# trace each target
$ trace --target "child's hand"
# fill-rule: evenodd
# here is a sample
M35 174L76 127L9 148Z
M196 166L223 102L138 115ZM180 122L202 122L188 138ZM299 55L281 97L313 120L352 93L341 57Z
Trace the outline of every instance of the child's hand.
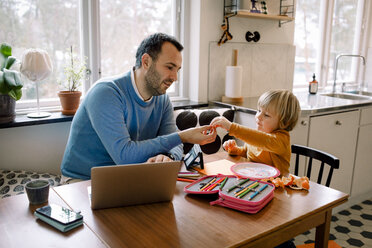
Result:
M209 125L204 126L192 128L191 128L178 132L182 142L185 143L197 144L204 145L215 141L217 134L216 130L213 126Z
M229 131L232 123L224 117L217 117L215 118L211 121L210 125L214 126L215 128L220 127L228 131Z
M234 155L240 155L242 152L242 148L238 146L237 147L236 141L231 139L232 140L225 141L223 145L223 148L229 153L227 154Z

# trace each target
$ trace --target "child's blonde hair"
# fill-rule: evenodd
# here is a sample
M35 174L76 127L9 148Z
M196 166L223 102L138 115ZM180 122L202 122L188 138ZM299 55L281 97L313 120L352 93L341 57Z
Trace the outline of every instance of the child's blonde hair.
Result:
M300 112L301 111L299 102L295 95L291 92L287 90L271 90L266 92L261 95L258 101L258 108L267 109L274 112L278 115L279 119L279 128L287 131L291 131L296 125L299 118Z

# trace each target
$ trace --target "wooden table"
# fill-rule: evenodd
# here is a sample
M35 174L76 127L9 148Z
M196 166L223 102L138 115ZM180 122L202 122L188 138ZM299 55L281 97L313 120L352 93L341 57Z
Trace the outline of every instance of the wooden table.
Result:
M0 199L0 247L64 247L105 247L104 241L101 241L99 237L85 224L77 228L65 233L61 232L40 220L37 220L33 214L36 208L49 204L48 203L37 205L30 205L26 194L23 194L2 199ZM49 197L49 203L54 203L66 207L66 205L60 197L50 188Z
M86 225L111 247L273 247L298 235L316 226L316 247L327 247L332 209L337 206L347 201L348 195L333 189L314 183L310 183L310 192L287 189L276 189L273 200L257 214L249 214L218 206L210 206L209 202L216 199L216 196L196 195L188 195L182 190L187 183L177 181L176 192L172 202L160 203L91 211L87 190L90 180L54 188L58 195L74 210L78 209L82 211ZM205 162L226 158L237 161L244 161L240 159L235 159L224 154L205 156Z

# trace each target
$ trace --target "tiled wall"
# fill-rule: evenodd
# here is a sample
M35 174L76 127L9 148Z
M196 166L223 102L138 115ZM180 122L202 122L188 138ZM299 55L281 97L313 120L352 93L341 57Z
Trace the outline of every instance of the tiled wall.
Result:
M292 89L294 68L295 46L286 44L258 44L236 43L228 42L219 47L216 42L211 42L209 46L209 61L208 84L208 94L209 100L220 100L225 92L225 67L232 64L232 57L233 49L238 49L238 65L243 66L242 81L242 97L258 96L270 89Z

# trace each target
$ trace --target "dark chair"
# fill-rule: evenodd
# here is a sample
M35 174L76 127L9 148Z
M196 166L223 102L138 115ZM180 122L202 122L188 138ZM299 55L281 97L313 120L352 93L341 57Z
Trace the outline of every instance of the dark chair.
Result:
M334 169L339 169L340 162L338 158L328 153L308 147L295 144L294 143L291 147L293 154L296 154L295 169L294 174L298 176L299 165L300 155L304 156L308 158L307 172L306 176L310 179L311 172L313 159L319 160L321 162L318 175L317 182L319 184L321 184L324 168L324 163L330 166L327 179L325 185L325 186L329 187L332 177Z

